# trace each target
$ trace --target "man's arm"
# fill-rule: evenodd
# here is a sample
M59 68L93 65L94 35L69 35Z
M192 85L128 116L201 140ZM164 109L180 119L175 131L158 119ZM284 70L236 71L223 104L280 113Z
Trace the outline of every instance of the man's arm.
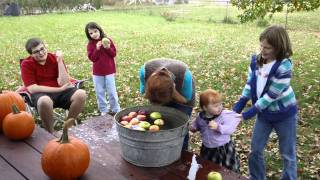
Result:
M30 92L32 94L42 92L51 93L60 92L66 90L66 89L74 87L72 84L68 83L64 84L63 86L59 87L55 87L43 86L35 84L31 85L27 87L28 92Z
M58 65L58 72L59 72L57 81L60 86L62 86L70 82L69 76L64 63L63 62L63 55L61 50L59 50L56 52L56 56Z

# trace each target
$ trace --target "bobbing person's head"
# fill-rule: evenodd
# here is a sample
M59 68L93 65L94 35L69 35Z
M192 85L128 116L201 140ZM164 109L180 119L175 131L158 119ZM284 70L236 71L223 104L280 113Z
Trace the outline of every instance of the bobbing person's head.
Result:
M174 81L172 77L172 73L165 68L161 68L152 73L151 76L147 79L146 86L146 92L145 97L153 104L157 104L161 105L166 104L172 101L173 99Z

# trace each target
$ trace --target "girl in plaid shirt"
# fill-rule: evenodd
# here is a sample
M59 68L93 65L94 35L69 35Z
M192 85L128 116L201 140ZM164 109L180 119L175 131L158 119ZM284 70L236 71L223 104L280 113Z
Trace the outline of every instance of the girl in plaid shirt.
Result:
M291 44L287 33L283 27L279 26L271 26L261 33L259 40L261 49L260 54L252 56L247 81L240 98L233 108L234 112L241 113L240 117L247 120L257 115L257 119L255 123L253 133L251 145L251 152L249 156L249 163L250 179L254 179L261 180L266 179L263 152L269 138L271 131L274 130L279 138L279 147L284 166L281 179L297 179L296 150L296 136L297 114L298 110L294 92L290 84L292 73L292 62L289 58L292 54ZM246 104L250 99L253 105L247 111L243 112L242 111Z

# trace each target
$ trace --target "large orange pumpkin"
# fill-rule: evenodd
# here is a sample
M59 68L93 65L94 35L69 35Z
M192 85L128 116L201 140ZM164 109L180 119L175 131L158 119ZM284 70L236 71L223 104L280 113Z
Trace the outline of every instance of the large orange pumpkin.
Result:
M31 114L24 111L19 111L18 107L14 104L12 107L12 113L8 114L3 120L3 132L5 136L12 140L21 140L30 137L35 127L35 123L33 118Z
M68 137L68 128L74 123L74 119L69 119L64 125L63 129L63 133L60 139L55 139L50 141L45 147L42 154L41 160L42 168L46 175L47 175L52 179L67 180L71 179L75 179L79 177L84 174L87 169L89 165L90 159L90 155L89 150L86 144L85 144L80 140L74 137Z
M10 91L5 91L0 94L0 133L2 130L2 121L6 115L12 112L11 109L13 104L16 104L20 111L25 111L26 108L24 100L18 93Z

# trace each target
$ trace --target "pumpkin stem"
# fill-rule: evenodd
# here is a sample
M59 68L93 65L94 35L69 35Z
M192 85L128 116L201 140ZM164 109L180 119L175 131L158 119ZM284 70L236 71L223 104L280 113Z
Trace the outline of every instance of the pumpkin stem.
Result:
M69 119L64 123L63 128L63 132L59 140L57 141L63 144L64 143L69 143L68 133L68 129L73 125L75 120L74 118L71 118Z
M15 105L17 104L13 104L12 106L12 110L13 114L19 114L20 112L19 108Z

